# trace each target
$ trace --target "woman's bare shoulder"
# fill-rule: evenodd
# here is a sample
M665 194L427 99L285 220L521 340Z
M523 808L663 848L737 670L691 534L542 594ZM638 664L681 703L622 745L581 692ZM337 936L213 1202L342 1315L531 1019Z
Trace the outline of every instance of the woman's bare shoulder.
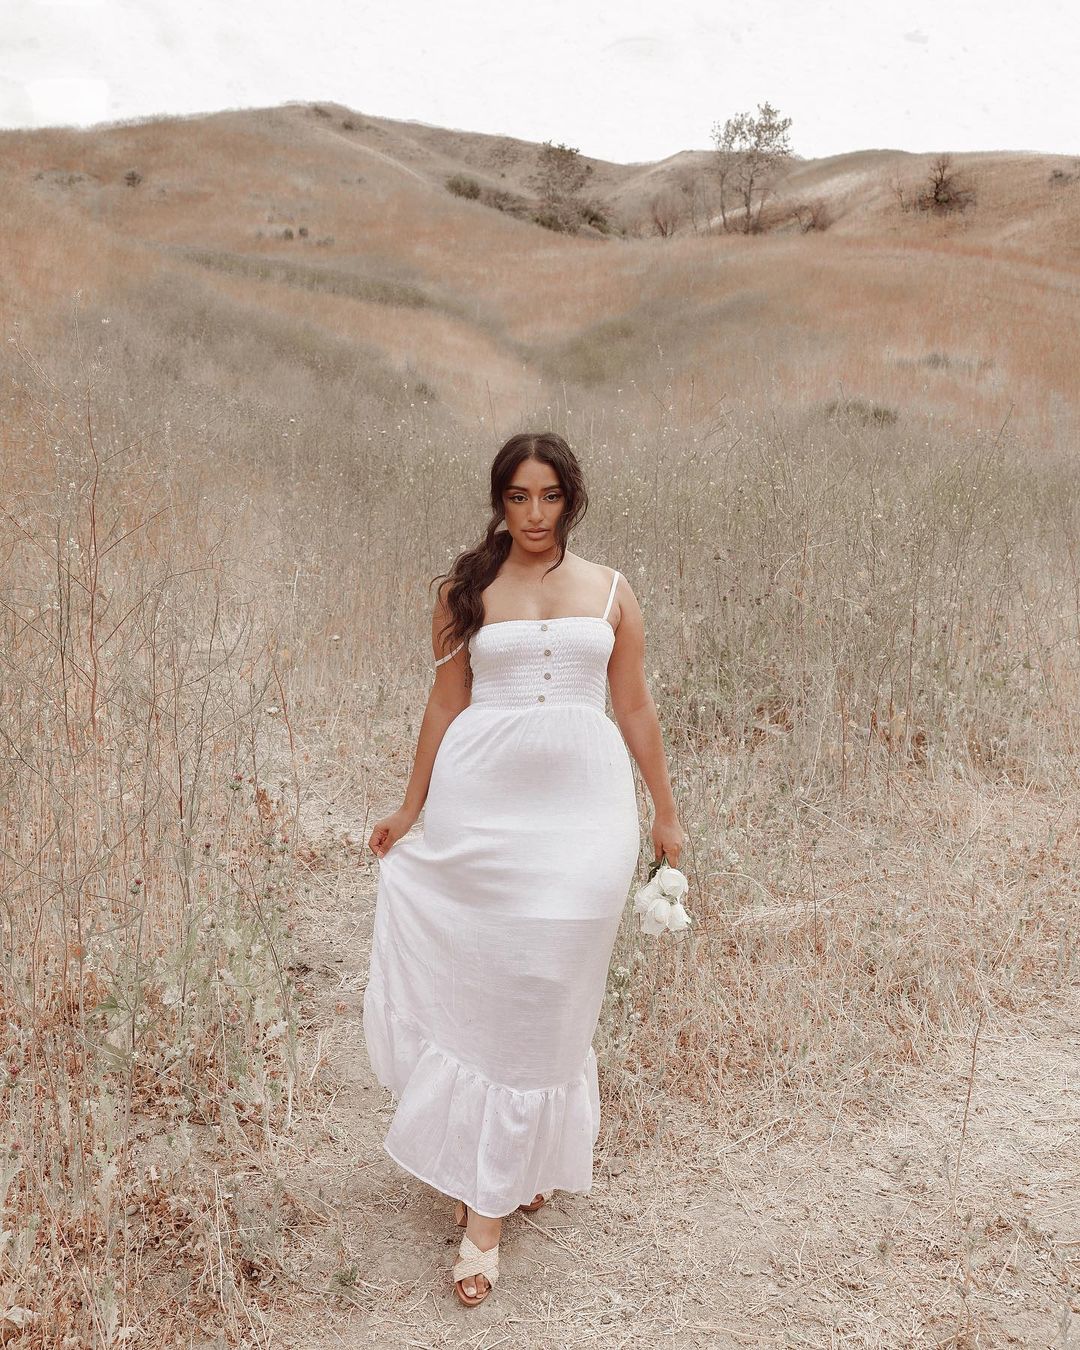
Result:
M584 558L567 550L565 556L566 562L571 563L582 579L602 581L606 585L610 585L612 574L618 572L620 579L625 575L612 564L595 562Z
M610 585L613 575L616 579L616 595L625 594L633 594L633 589L630 582L625 573L612 564L604 565L596 564L597 571L602 574L606 584Z

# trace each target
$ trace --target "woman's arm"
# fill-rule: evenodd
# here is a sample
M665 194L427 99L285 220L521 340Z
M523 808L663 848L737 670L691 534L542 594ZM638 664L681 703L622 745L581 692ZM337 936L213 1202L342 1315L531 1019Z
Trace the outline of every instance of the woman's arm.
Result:
M426 799L435 757L447 728L469 702L469 697L464 688L464 668L467 657L464 649L439 668L430 693L418 736L412 771L405 792L402 807L412 815L414 821L419 814Z
M656 707L646 680L644 622L636 596L626 579L620 574L615 598L620 608L614 647L608 665L608 676L615 719L628 747L639 767L653 802L654 820L652 835L657 859L664 853L672 865L676 866L686 838L678 818Z
M471 700L465 681L468 658L466 646L449 659L436 667L435 679L430 692L417 740L414 762L401 807L374 825L368 844L379 857L384 856L394 843L411 829L424 805L437 752L449 725ZM432 644L438 659L458 644L453 643L444 649L443 639L439 635L447 619L440 594L432 619Z

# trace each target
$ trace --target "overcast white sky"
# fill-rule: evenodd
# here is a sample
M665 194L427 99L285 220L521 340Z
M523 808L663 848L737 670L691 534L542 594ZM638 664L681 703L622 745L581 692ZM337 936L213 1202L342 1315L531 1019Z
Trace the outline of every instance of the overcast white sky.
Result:
M809 158L864 148L955 150L1021 149L1080 154L1080 96L1076 95L1080 29L1077 0L907 0L745 0L739 6L723 0L542 0L529 4L513 0L288 0L0 0L0 127L80 125L140 116L323 100L340 102L361 113L572 144L588 155L624 162L655 160L683 149L710 148L712 124L768 100L792 121L794 151Z

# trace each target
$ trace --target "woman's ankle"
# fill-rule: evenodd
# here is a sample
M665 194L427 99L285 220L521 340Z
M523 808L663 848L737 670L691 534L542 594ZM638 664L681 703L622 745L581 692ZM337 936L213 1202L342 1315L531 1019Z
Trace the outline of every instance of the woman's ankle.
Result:
M468 1213L467 1230L491 1241L498 1241L501 1234L503 1218L494 1218L478 1214L470 1209Z

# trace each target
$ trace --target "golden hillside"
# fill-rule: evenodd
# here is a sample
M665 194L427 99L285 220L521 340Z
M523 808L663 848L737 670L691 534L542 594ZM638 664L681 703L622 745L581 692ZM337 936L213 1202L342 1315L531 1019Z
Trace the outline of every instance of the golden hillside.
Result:
M816 414L838 399L854 400L885 418L1023 425L1049 445L1067 437L1075 411L1074 311L1080 294L1080 172L1068 157L977 153L953 157L979 189L976 206L952 219L899 209L897 191L916 192L934 157L881 150L795 162L771 205L779 228L752 238L706 231L712 205L708 152L683 152L651 165L594 161L588 190L618 233L565 236L447 191L447 177L465 174L486 188L525 196L538 147L525 141L364 116L337 105L296 105L74 130L9 131L1 136L0 175L9 217L7 267L0 279L6 312L32 324L67 312L74 291L86 306L134 307L167 343L186 330L199 309L206 380L223 370L213 351L221 331L249 330L254 374L270 361L296 364L290 345L298 332L375 391L415 387L452 422L487 413L512 420L559 392L582 408L596 407L630 381L688 399L691 384L699 411L726 402ZM687 215L671 238L651 233L652 205L692 200L698 233ZM790 213L795 204L824 203L830 228L803 234ZM256 378L251 396L268 396Z

